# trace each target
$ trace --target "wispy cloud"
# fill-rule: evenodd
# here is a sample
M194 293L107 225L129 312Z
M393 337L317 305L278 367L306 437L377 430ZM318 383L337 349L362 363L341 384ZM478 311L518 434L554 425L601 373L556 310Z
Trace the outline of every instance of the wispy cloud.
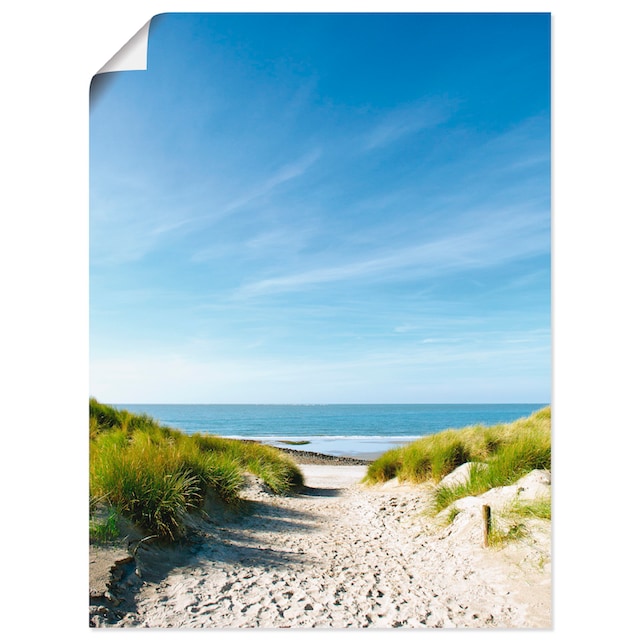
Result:
M386 146L410 134L442 124L448 120L453 109L453 103L442 99L430 99L411 105L397 108L382 117L375 127L366 135L364 142L364 150L370 150Z
M228 257L236 257L240 254L253 261L270 260L276 259L285 253L289 257L302 251L311 240L313 233L313 227L302 224L300 226L276 227L269 227L246 238L242 236L235 238L226 237L217 241L210 241L207 246L194 252L190 258L193 263L204 263Z
M256 180L253 186L249 186L240 194L234 194L216 206L206 204L207 198L211 198L209 191L200 183L188 186L181 193L179 197L174 194L168 199L162 191L156 192L150 188L146 189L144 184L138 185L136 198L127 200L123 197L116 199L94 197L95 202L92 209L93 240L92 245L92 263L97 264L118 264L138 261L166 240L174 241L177 234L189 234L207 224L218 221L255 202L266 198L278 188L304 175L321 156L320 149L315 149L278 168L270 175ZM194 253L193 260L197 262L211 258L206 249ZM220 248L216 247L213 253L218 257Z
M221 213L226 214L242 208L253 201L265 197L278 187L301 176L308 171L313 164L318 160L321 155L320 149L316 149L308 153L294 161L285 165L280 168L272 175L268 177L242 195L231 201L222 208Z
M433 276L449 271L475 269L501 264L513 259L538 254L548 250L548 237L545 229L541 229L537 220L526 216L509 218L503 215L496 216L492 224L418 244L403 247L378 255L333 266L313 268L297 273L263 279L245 285L236 292L236 297L245 298L294 291L321 284L361 279L373 276L396 277L406 269L421 268Z
M397 326L393 328L394 333L407 333L417 328L413 325L407 324L403 324Z

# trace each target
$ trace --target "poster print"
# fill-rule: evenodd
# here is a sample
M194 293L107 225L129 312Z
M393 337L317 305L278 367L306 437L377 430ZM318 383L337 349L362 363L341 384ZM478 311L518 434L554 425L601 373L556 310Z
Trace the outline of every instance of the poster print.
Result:
M96 75L91 86L90 179L91 390L90 411L91 568L90 626L182 628L551 628L550 14L178 14L155 15L132 39L134 68L118 54Z

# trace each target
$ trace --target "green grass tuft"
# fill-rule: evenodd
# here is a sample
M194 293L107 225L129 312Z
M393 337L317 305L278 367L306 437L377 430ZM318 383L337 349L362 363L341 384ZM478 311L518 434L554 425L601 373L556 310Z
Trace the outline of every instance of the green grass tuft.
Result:
M369 483L385 482L395 477L404 482L438 482L446 475L465 462L481 462L485 465L473 465L468 482L454 487L438 487L433 498L433 508L436 513L463 496L481 494L494 487L510 485L533 469L551 469L551 407L546 407L528 417L506 424L500 424L489 427L473 426L460 429L451 429L425 437L407 445L386 452L370 464L364 482Z
M528 534L528 530L526 526L523 522L511 522L506 529L492 528L489 534L488 539L489 546L494 547L500 547L510 542L514 542L523 538Z
M145 531L163 538L175 539L183 535L185 515L203 506L207 491L212 490L226 503L238 501L245 471L261 477L277 494L292 491L303 484L302 473L286 454L264 445L202 435L189 436L177 430L162 426L147 415L137 415L101 404L92 398L90 402L90 496L92 503L110 505Z
M107 513L104 517L100 518L94 516L90 521L90 541L93 543L106 543L118 541L121 537L121 533L118 524L119 517L118 512L115 508L110 507Z
M505 511L506 515L528 518L534 518L551 520L551 501L550 497L545 497L527 501L521 500L515 500Z
M396 477L399 471L402 467L402 463L401 459L403 453L402 448L396 448L387 451L369 465L363 482L371 484L386 482Z
M459 513L461 513L460 509L455 508L457 507L451 507L453 508L449 509L446 515L446 520L447 524L452 524L455 519Z
M550 496L525 501L516 499L501 510L495 519L489 537L490 546L499 547L510 542L521 539L529 534L529 522L533 519L551 520L551 500Z

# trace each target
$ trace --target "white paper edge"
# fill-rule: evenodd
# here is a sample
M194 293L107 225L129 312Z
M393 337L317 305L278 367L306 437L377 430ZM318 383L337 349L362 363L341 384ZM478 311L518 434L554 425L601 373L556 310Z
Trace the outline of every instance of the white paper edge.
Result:
M96 74L119 71L140 70L147 70L148 36L151 19L102 67Z

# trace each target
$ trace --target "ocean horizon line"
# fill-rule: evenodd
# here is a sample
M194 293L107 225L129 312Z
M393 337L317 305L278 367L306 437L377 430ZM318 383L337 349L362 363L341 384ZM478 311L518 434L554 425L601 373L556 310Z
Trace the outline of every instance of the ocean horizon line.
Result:
M361 402L325 402L307 403L299 402L295 403L279 402L190 402L108 402L104 403L114 406L225 406L337 406L505 406L536 405L549 406L552 402L523 401L521 402L373 402L369 403Z

